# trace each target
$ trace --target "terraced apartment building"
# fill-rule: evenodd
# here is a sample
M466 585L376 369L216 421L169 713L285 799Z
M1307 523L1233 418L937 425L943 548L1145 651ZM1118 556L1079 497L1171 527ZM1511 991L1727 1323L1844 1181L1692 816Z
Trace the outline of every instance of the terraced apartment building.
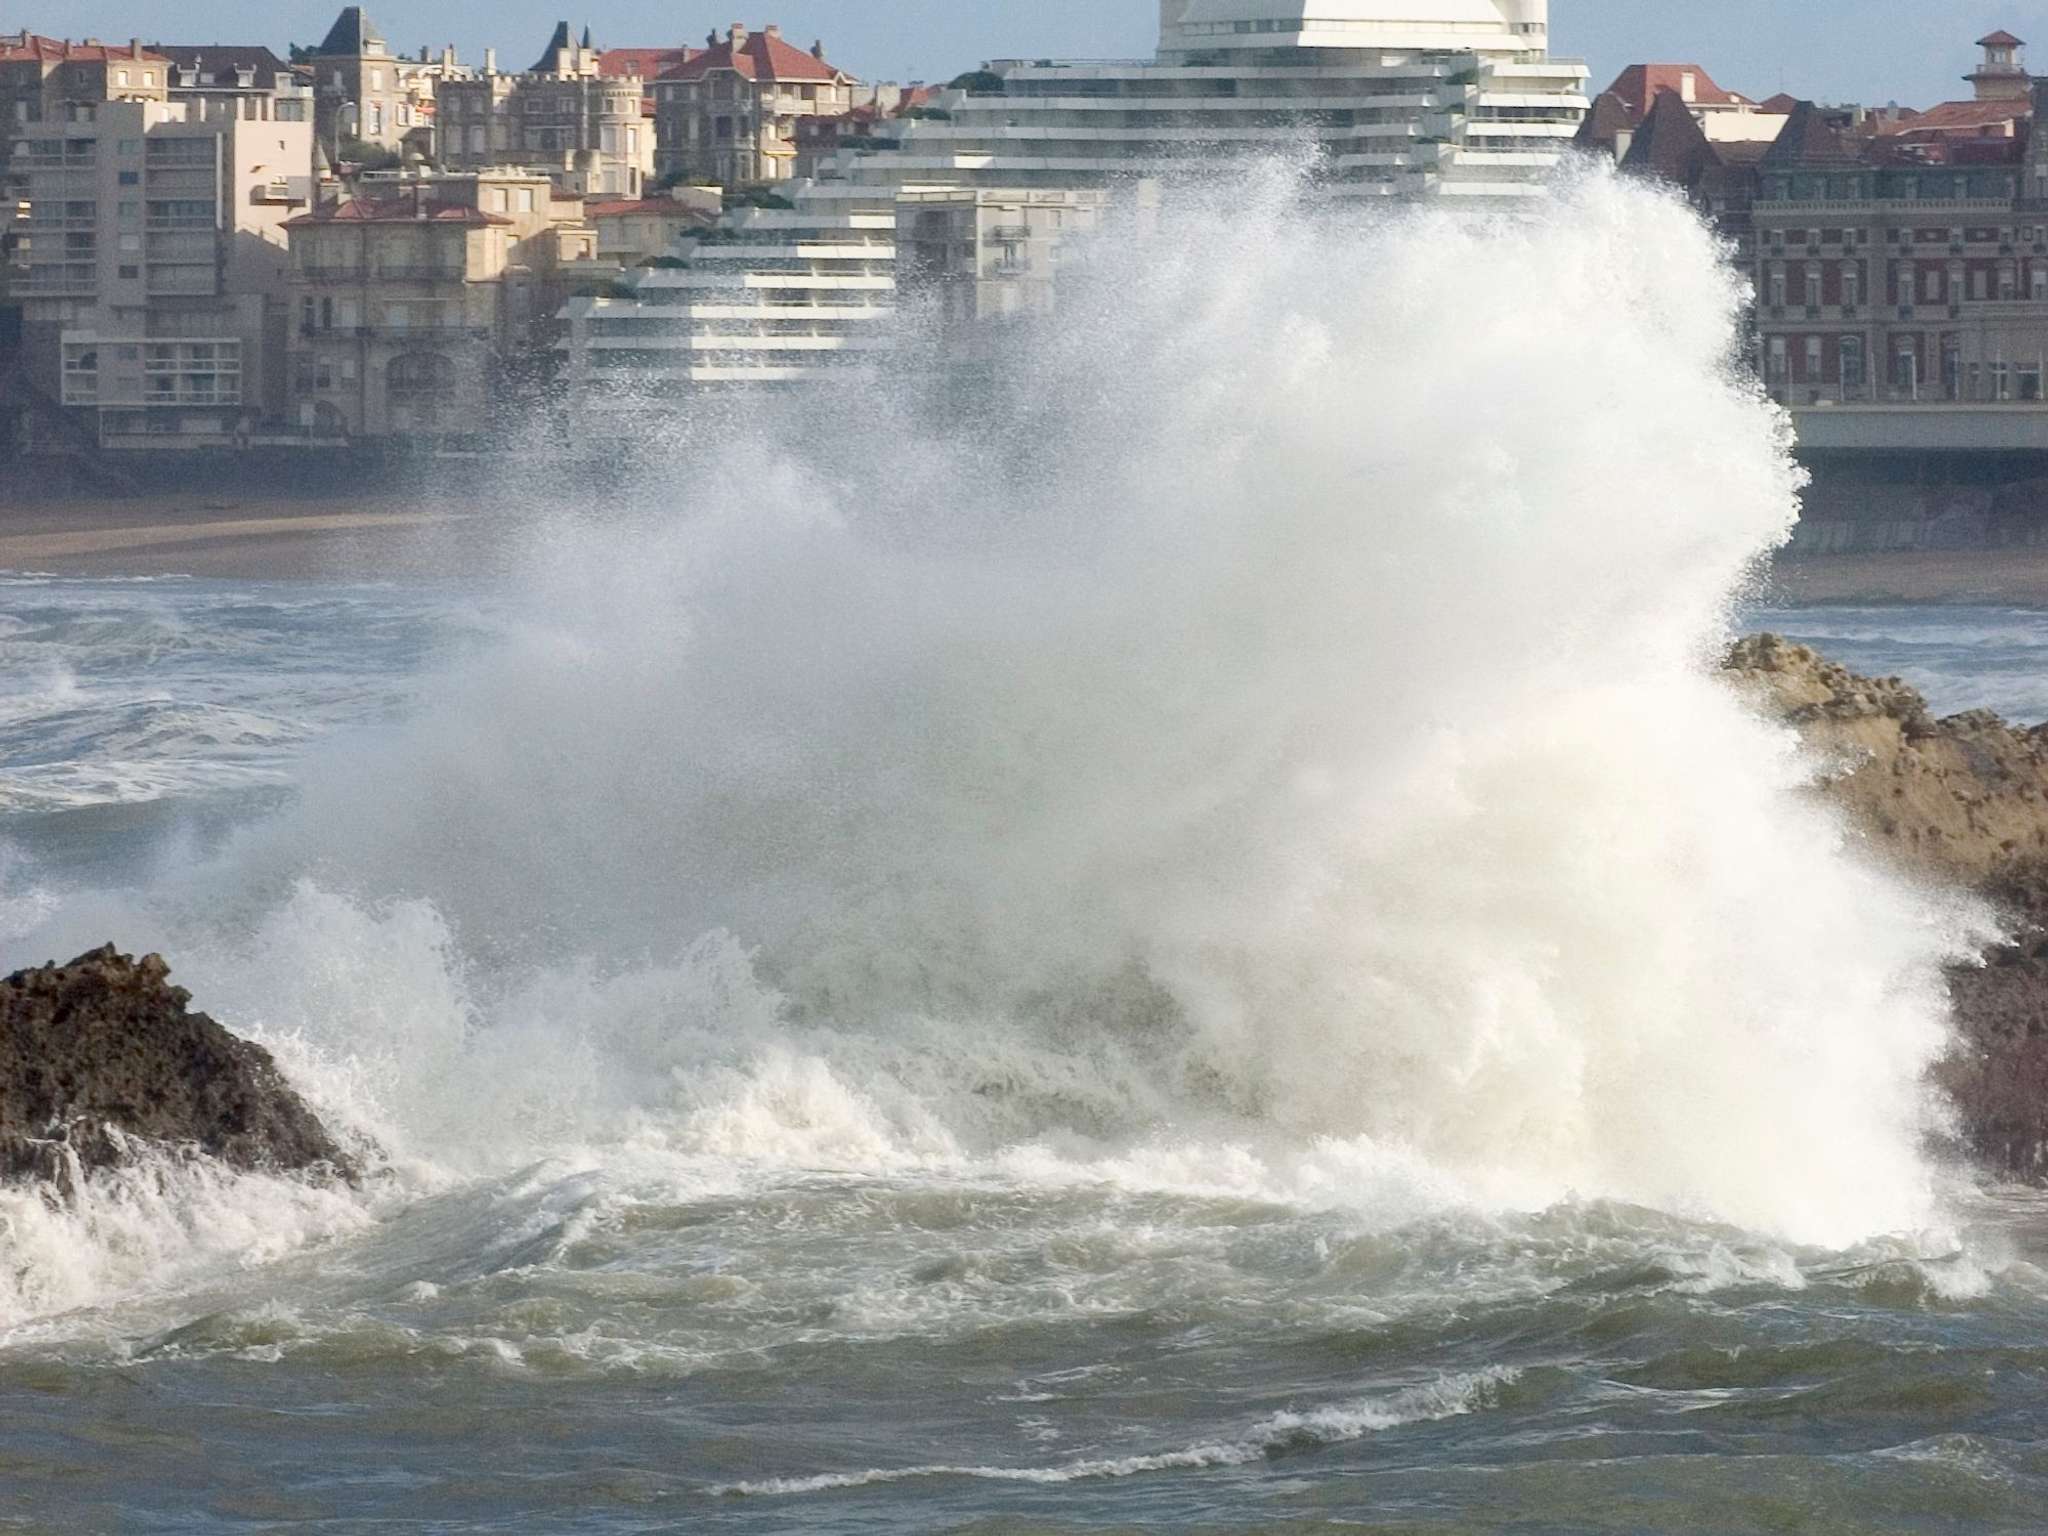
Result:
M1070 62L999 60L957 81L824 166L813 180L782 184L778 206L738 212L720 230L681 241L668 261L642 272L630 297L578 299L568 308L567 377L582 398L657 397L698 388L801 383L889 348L904 245L919 218L928 229L944 198L973 195L976 211L952 243L945 303L962 319L1045 302L1062 238L1147 188L1212 180L1233 161L1308 156L1322 194L1332 199L1512 200L1531 196L1567 150L1587 107L1584 65L1548 54L1548 0L1161 0L1159 51L1152 60Z

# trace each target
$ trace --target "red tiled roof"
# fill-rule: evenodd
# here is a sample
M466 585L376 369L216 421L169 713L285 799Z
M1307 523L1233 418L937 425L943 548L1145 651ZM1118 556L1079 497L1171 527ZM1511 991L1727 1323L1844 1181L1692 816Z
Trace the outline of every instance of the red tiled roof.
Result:
M0 38L0 62L38 61L48 63L129 61L168 64L168 58L149 50L122 46L112 47L97 43L74 43L33 34L23 33Z
M1748 98L1720 87L1698 65L1682 64L1637 64L1624 69L1608 89L1629 111L1633 120L1639 122L1646 116L1660 92L1671 91L1695 106L1739 106L1749 104ZM1688 75L1693 76L1693 93L1687 98L1683 89L1683 78Z
M613 78L630 77L651 80L687 62L705 50L689 47L631 47L602 50L599 55L600 76Z
M464 205L434 201L420 202L409 195L383 198L356 198L334 205L324 206L284 222L285 229L335 223L418 223L459 224L473 227L510 226L512 220Z
M749 80L826 82L840 79L843 73L814 54L788 44L776 32L747 32L736 50L731 35L666 73L663 78L677 80L698 80L715 71L732 71Z
M1998 30L1985 37L1978 40L1976 47L2025 47L2024 41L2005 30Z
M1938 104L1899 122L1883 125L1877 130L1881 135L1922 134L1949 136L1977 136L1992 130L2001 130L1999 137L2010 136L2016 129L2016 123L2031 118L2031 99L2020 98L2003 101L1957 101Z

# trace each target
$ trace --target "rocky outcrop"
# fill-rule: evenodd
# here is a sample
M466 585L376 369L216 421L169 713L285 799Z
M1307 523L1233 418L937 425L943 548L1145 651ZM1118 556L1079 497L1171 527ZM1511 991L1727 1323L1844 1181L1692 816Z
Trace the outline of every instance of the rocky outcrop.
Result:
M75 1175L132 1161L142 1144L209 1156L237 1169L319 1173L353 1180L354 1167L315 1115L286 1083L267 1050L236 1037L209 1017L188 1011L189 993L168 983L168 966L154 954L136 961L109 946L72 961L17 973L0 983L0 1178L41 1178L67 1187Z
M1739 642L1726 662L1733 679L1766 711L1790 722L1834 769L1821 787L1882 848L1916 873L1969 886L1993 901L2010 919L2016 940L1949 974L1959 1037L1956 1050L1937 1069L1936 1078L1956 1102L1963 1139L1972 1155L1997 1172L2048 1181L2048 727L2018 728L1985 711L1934 719L1922 695L1898 679L1866 679L1776 636L1762 635Z

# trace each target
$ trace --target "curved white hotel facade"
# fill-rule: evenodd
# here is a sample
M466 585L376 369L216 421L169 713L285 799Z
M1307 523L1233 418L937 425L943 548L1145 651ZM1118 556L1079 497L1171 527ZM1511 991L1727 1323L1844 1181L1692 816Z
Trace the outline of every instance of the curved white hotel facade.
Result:
M1564 153L1587 107L1585 65L1548 55L1548 0L1161 0L1159 53L1149 61L997 61L948 90L874 146L844 153L818 177L779 188L795 207L740 211L708 237L685 238L664 264L639 271L630 297L574 300L568 309L567 380L579 394L803 381L887 348L897 291L899 221L945 219L949 234L971 236L965 278L984 314L1042 288L1060 233L1087 226L1113 198L1211 172L1232 158L1313 152L1315 180L1330 198L1509 199L1531 195Z

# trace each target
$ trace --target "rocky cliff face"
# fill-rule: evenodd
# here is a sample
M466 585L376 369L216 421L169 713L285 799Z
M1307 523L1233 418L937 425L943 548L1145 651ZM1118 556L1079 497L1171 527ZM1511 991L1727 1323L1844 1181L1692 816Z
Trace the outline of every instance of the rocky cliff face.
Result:
M1806 649L1766 634L1738 643L1726 663L1734 680L1764 708L1797 727L1806 741L1836 766L1822 790L1908 868L1927 876L1971 886L2001 907L2012 919L2017 940L1986 955L1982 966L1958 967L1950 975L1959 1044L1936 1076L1956 1101L1964 1140L1973 1155L1997 1171L2028 1179L2048 1179L2048 727L2019 729L1984 711L1935 720L1921 694L1897 679L1862 678Z
M119 1165L133 1157L138 1142L195 1150L240 1169L318 1170L353 1179L353 1166L317 1118L285 1081L267 1051L232 1035L209 1017L188 1011L189 993L168 983L168 968L159 956L131 959L110 947L81 956L69 964L22 971L0 982L0 1178L43 1178L66 1186L74 1173Z

